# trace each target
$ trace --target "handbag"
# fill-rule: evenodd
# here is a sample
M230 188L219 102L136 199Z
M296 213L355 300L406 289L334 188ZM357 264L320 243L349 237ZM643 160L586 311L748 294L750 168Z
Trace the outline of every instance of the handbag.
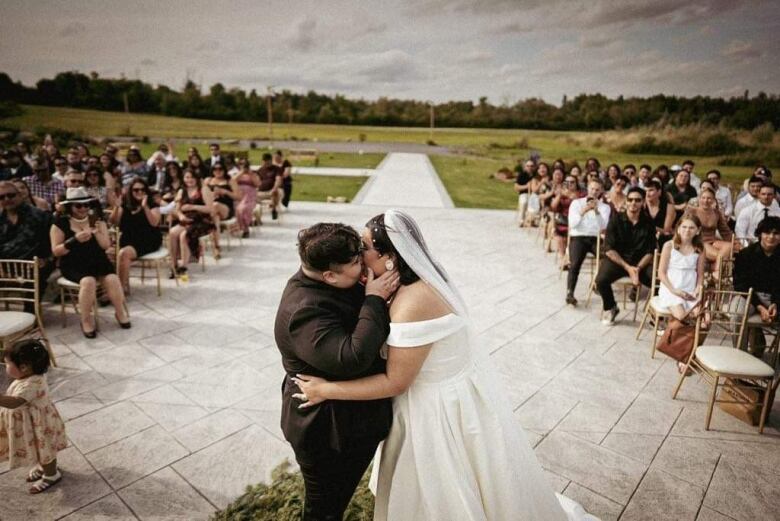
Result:
M657 349L668 356L680 362L686 363L694 347L695 331L695 325L687 324L673 318L669 320L666 328L657 345ZM699 338L699 346L703 343L707 335L707 331L701 328Z

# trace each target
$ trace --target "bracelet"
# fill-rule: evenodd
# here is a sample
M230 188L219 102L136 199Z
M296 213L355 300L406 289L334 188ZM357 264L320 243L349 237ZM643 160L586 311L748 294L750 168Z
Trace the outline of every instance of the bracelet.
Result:
M65 248L69 250L70 250L71 247L76 241L75 237L71 237L63 242L63 246L67 247Z

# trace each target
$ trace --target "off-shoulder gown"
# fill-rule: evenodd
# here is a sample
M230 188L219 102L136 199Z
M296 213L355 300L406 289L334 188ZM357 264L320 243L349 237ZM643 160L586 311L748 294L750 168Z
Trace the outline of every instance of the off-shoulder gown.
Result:
M393 323L387 342L389 346L403 348L432 344L430 352L414 382L405 392L394 399L393 426L388 437L379 448L374 464L371 486L376 495L374 519L394 521L553 521L596 520L573 501L554 493L526 437L496 385L497 373L477 350L465 320L452 313L436 319L409 323Z

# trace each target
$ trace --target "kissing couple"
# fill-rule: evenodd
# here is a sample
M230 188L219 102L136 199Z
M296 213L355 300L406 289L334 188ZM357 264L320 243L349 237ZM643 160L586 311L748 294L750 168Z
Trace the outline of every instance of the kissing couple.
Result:
M465 303L443 267L433 258L415 221L403 211L390 210L371 219L361 234L344 224L320 223L301 231L297 237L301 268L287 283L276 317L275 336L286 374L282 389L282 431L294 450L305 484L304 521L340 520L368 464L374 459L371 487L376 496L374 519L396 521L521 521L596 521L571 499L553 493L531 447L497 384L498 376L476 338ZM365 267L367 274L365 285L359 283Z

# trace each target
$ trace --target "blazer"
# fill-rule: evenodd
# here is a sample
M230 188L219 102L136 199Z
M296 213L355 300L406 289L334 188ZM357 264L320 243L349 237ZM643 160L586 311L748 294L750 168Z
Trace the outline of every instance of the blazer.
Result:
M378 443L388 435L392 420L392 403L389 398L369 401L352 401L330 400L307 409L299 409L300 401L291 397L300 389L289 379L299 373L322 377L331 381L348 380L385 372L385 361L378 355L389 333L389 315L385 301L377 296L365 296L363 286L358 284L348 289L335 288L323 282L311 279L299 270L288 282L281 299L275 321L274 335L286 374L282 386L281 429L296 453L314 452L324 449L343 451Z

